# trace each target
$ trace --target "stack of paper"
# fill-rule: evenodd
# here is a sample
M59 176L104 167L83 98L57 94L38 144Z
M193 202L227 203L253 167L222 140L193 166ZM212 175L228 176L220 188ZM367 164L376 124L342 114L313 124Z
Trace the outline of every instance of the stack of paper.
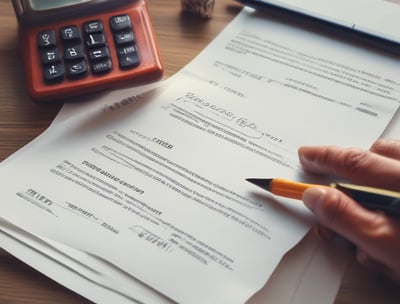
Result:
M297 148L304 144L333 144L368 148L382 133L398 108L399 84L396 79L400 64L398 60L257 14L246 8L197 58L171 79L153 89L116 91L88 103L66 105L49 129L30 144L1 164L0 176L3 190L0 246L61 283L97 303L258 303L265 300L275 303L300 303L323 298L325 303L333 301L343 270L345 250L331 252L344 244L322 244L310 234L303 240L313 223L313 217L299 201L274 197L245 182L246 177L280 177L301 180L312 178L303 173L297 159ZM321 285L319 292L315 292L315 276ZM251 298L270 279L259 295ZM302 239L301 243L289 252Z

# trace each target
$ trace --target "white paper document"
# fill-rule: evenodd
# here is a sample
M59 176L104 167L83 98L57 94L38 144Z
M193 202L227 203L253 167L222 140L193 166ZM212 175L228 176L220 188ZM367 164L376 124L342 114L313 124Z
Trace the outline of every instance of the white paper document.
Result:
M395 81L400 65L397 59L375 53L267 18L245 9L197 58L160 88L134 96L127 90L105 96L94 103L68 106L77 108L48 129L37 141L13 156L0 167L0 181L3 187L1 206L3 231L9 238L32 244L41 255L56 254L61 264L111 292L121 294L133 301L144 302L176 301L182 303L243 303L264 286L284 255L302 239L313 223L313 218L303 205L297 201L272 196L246 182L246 177L280 177L301 180L312 178L303 174L297 159L297 148L304 144L333 144L368 148L382 133L398 108L400 83ZM75 261L87 259L102 275L88 271ZM160 295L140 293L141 283L144 289L151 287ZM129 289L130 282L139 288L137 293ZM7 241L1 241L0 245L7 250ZM65 248L65 258L59 251Z
M1 228L0 239L0 244L7 244L7 250L32 267L37 269L61 284L90 299L96 303L117 303L121 304L144 303L171 304L175 302L167 298L123 271L114 267L105 261L62 244L35 236L4 221L0 221ZM303 240L284 256L265 286L249 300L247 304L256 304L270 302L277 304L289 304L317 302L333 303L345 268L349 250L343 241L325 242L319 239L314 232L310 232Z
M352 30L393 41L399 43L400 39L399 32L397 31L398 19L400 8L398 4L382 0L337 0L333 1L327 0L258 0L259 2L271 4L295 12L344 27Z

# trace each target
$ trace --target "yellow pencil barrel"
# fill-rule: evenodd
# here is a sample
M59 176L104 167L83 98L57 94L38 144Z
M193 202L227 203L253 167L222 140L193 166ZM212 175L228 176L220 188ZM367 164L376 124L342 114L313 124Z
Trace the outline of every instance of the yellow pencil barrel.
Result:
M289 180L278 178L276 178L272 180L271 185L271 192L277 195L296 199L302 199L302 195L305 190L311 187L320 187L320 185L311 184L295 182Z

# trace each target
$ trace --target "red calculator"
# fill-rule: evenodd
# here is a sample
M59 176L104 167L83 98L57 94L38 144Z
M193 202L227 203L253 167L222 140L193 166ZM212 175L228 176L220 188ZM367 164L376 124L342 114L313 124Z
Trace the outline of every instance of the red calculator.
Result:
M163 74L163 68L157 43L148 11L144 0L12 0L14 8L19 24L19 32L20 46L28 84L29 94L34 101L42 103L47 103L99 91L115 88L127 87L151 82L160 79Z

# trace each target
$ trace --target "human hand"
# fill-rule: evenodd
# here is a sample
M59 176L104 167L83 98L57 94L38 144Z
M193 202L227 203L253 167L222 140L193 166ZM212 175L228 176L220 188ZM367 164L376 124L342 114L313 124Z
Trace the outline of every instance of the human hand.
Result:
M366 209L341 192L333 188L324 188L310 188L303 193L303 200L305 204L315 215L319 223L318 232L325 239L331 238L336 233L353 243L357 247L356 258L360 263L385 273L400 284L400 219L391 217L381 212L375 212ZM300 162L305 170L313 173L334 175L346 178L354 183L400 191L400 140L378 140L369 151L353 148L344 148L333 146L311 147L300 147L299 152Z

